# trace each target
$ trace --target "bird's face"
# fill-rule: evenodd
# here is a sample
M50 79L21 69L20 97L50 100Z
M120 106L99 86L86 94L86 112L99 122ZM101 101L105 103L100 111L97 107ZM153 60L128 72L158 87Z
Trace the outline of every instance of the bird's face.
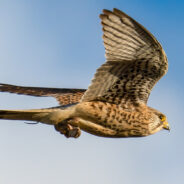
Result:
M151 134L155 133L163 129L168 130L170 131L170 127L168 121L167 123L167 119L165 115L157 111L156 112L155 111L151 122L150 123L150 127L149 127L151 131Z
M160 121L162 125L162 128L170 131L170 127L166 117L165 115L161 114L159 117Z

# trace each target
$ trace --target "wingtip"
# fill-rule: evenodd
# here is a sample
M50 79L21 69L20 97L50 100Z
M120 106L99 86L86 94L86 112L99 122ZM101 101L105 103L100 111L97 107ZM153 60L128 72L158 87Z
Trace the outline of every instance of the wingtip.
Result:
M120 17L125 16L125 17L129 17L130 18L127 14L120 10L116 8L114 8L113 11L114 14Z
M107 13L111 13L113 12L107 9L103 9L103 13L105 14Z
M121 11L119 9L115 8L113 8L113 12L117 11Z
M105 18L107 16L103 14L100 14L99 17L101 19Z
M113 8L111 12L111 10L104 9L102 10L102 14L101 14L98 16L102 19L109 16L110 15L114 15L120 17L124 16L129 17L127 14L116 8Z

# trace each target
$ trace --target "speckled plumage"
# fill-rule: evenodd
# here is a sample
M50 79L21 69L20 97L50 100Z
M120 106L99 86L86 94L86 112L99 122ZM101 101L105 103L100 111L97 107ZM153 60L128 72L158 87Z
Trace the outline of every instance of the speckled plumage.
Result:
M43 97L52 97L56 98L60 105L65 105L78 103L86 90L84 89L77 89L59 88L51 88L35 87L31 87L19 86L7 84L0 83L0 92L7 92L19 94L34 96Z
M76 137L80 136L80 129L98 136L109 137L125 137L146 136L157 132L162 129L169 129L165 115L154 109L147 106L147 101L153 87L160 78L167 72L168 66L167 58L160 44L150 32L126 14L117 9L112 10L114 11L104 10L100 16L103 29L103 37L107 60L97 71L91 84L87 90L83 89L65 89L45 88L25 87L1 84L0 91L5 91L19 94L23 94L37 96L52 96L56 98L61 105L71 104L71 106L63 106L59 108L55 108L36 110L12 111L0 110L0 119L22 119L41 122L54 125L57 131L59 131L67 137Z

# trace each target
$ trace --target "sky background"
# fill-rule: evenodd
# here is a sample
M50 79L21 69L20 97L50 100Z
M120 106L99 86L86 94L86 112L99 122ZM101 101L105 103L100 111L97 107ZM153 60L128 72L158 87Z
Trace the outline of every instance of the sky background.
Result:
M152 32L162 45L168 57L169 63L169 70L167 74L155 87L150 97L148 105L157 109L167 115L171 128L171 132L162 131L154 135L142 138L113 139L96 137L83 132L79 139L67 139L54 130L52 126L40 124L36 125L28 125L21 121L10 121L4 120L0 121L0 183L7 184L65 184L86 184L117 184L121 183L130 184L181 184L184 180L184 106L184 63L183 59L184 41L183 33L184 29L184 1L162 0L67 0L0 0L0 82L19 85L69 88L87 88L96 69L105 61L101 27L99 16L103 8L110 9L115 7L121 9L139 22ZM54 98L39 98L0 93L0 109L23 109L48 107L58 105Z

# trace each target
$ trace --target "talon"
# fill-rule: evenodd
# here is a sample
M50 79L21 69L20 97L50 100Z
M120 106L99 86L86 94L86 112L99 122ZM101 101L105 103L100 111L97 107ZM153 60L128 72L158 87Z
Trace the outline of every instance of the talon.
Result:
M67 137L72 137L77 138L81 135L81 131L79 127L71 127L73 126L69 127L73 129L70 129L67 133Z
M71 138L69 137L77 138L81 135L81 131L79 127L75 127L69 124L66 124L60 123L56 125L55 124L55 129L61 133L62 134L66 136L64 137Z

